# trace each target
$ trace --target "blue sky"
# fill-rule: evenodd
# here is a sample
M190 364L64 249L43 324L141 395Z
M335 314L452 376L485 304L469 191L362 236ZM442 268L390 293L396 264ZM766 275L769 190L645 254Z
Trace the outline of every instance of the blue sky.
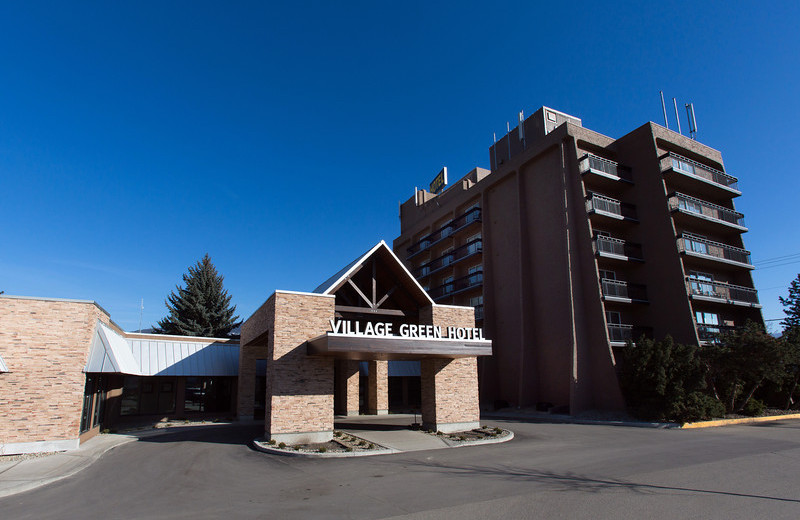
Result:
M446 165L453 179L477 166L488 167L488 145L522 109L528 115L544 104L582 118L586 127L616 138L649 121L663 122L658 92L696 105L700 141L722 151L728 173L738 176L744 195L735 201L750 230L744 238L757 269L754 276L767 319L782 318L778 297L800 270L800 238L796 203L800 182L794 168L800 135L800 39L797 35L800 3L664 2L476 3L386 2L189 2L9 2L0 6L0 202L0 289L9 294L94 299L125 329L138 328L140 299L144 298L144 327L165 316L164 300L190 265L209 252L244 318L276 289L309 290L380 239L390 242L399 233L398 206Z

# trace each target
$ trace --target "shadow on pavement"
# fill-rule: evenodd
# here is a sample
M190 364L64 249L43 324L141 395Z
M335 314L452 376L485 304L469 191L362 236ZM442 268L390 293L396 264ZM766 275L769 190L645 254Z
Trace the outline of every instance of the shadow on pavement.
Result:
M251 446L253 439L263 436L264 432L263 422L253 424L238 424L189 427L170 429L162 433L150 431L142 432L132 432L131 434L137 437L139 442L162 443L193 442Z

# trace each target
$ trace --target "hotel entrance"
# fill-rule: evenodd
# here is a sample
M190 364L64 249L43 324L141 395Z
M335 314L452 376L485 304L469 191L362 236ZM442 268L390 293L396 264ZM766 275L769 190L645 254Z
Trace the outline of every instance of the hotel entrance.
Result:
M277 291L242 325L241 336L238 416L243 419L254 418L257 383L257 360L266 359L264 424L267 438L285 443L325 442L332 437L335 420L366 416L385 416L391 413L414 412L423 427L445 432L471 429L479 425L477 377L477 356L491 355L491 341L484 339L481 330L474 327L474 310L470 307L436 305L387 246L382 241L310 293Z

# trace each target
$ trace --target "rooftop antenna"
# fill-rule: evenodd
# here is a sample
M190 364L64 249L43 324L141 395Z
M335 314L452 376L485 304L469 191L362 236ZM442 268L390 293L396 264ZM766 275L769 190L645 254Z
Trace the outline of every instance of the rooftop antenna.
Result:
M669 128L667 113L664 98L663 91L660 91L661 102L662 106L663 113L665 126L668 130Z
M142 321L144 305L143 304L143 297L140 302L140 313L139 326L139 330L138 330L141 334L142 330Z
M507 120L507 134L506 136L508 148L508 158L510 161L511 157L510 134L510 124Z
M520 111L518 117L519 121L518 130L518 136L520 141L522 141L523 145L523 150L525 147L525 142L524 119L524 115L523 111Z
M496 132L493 132L493 157L492 157L494 162L493 166L495 171L497 170L497 150L496 146L497 142L496 136Z
M685 104L685 106L687 113L688 124L689 126L689 131L691 139L696 139L697 127L695 113L693 103Z
M678 129L679 134L683 135L682 134L678 109L676 98L673 97L673 101L674 105L675 113Z

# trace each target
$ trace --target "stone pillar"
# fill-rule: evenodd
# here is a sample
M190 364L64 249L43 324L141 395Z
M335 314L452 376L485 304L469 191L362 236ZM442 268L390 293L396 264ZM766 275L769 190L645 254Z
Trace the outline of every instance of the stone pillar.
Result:
M477 379L477 361L475 357L454 359L422 359L421 364L421 380L422 416L423 428L449 433L474 429L479 427L480 416Z
M368 373L367 408L367 413L373 415L384 415L388 414L388 362L374 360L368 362Z
M448 433L473 429L480 426L480 415L477 370L477 359L473 357L452 359L421 359L421 399L423 427ZM440 326L444 329L448 326L463 327L474 327L474 309L470 307L463 307L444 305L436 305L420 309L420 323L429 323Z
M340 415L354 416L359 414L359 362L354 360L336 360L336 400L337 406L336 413Z
M306 341L325 333L329 327L329 320L334 318L334 297L325 295L302 293L276 292L274 296L274 341L269 348L271 356L267 358L267 404L265 416L265 433L267 438L288 444L322 442L330 441L333 436L334 408L334 359L308 356Z

